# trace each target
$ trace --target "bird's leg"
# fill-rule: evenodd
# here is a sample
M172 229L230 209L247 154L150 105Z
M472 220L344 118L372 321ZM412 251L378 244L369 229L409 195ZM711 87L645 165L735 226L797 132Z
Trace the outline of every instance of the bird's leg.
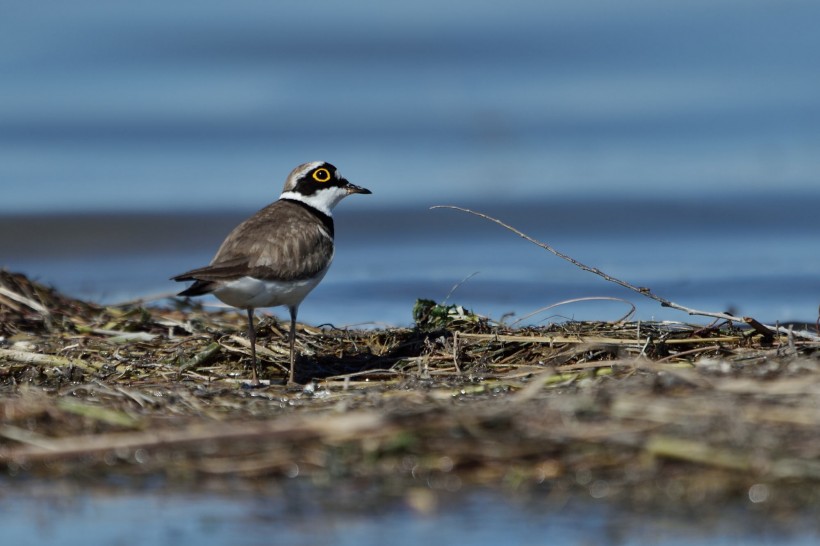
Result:
M289 309L291 321L290 322L289 342L290 348L290 364L289 383L294 383L295 357L295 343L296 319L298 310L298 306L290 306Z
M248 326L248 337L250 344L252 359L252 383L254 386L259 385L259 380L257 374L257 361L255 345L256 341L256 334L254 326L254 308L247 308Z

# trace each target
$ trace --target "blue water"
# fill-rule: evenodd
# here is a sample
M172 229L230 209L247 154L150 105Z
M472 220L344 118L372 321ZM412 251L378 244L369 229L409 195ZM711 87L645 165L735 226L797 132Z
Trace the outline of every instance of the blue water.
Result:
M480 491L448 495L429 493L430 511L415 509L401 498L376 502L364 495L344 499L323 499L319 490L288 488L272 493L237 492L231 495L202 492L162 493L74 492L70 499L58 487L15 496L14 502L0 500L0 521L6 538L19 546L54 544L86 546L98 544L139 545L213 544L366 545L469 544L473 546L559 544L575 545L668 546L695 544L702 546L741 544L753 546L776 545L801 546L815 544L818 537L810 519L793 518L780 521L759 515L752 508L724 507L723 519L700 516L697 522L683 513L648 514L581 499L553 499L549 497L520 497Z
M0 2L0 183L4 189L0 212L71 210L187 210L230 206L256 208L277 195L287 172L300 162L321 158L334 162L348 178L375 191L371 199L345 204L350 210L455 201L549 201L556 197L635 195L645 197L733 195L755 190L765 195L818 190L820 131L819 5L816 1L588 1L438 2L430 0L385 5L361 0L338 3L248 1L237 4L206 0L193 5L155 0L130 4L82 0L43 7L34 3Z
M815 252L820 231L814 212L820 208L820 198L808 195L769 198L768 202L741 196L703 203L697 200L572 200L506 205L480 202L473 206L512 224L574 258L687 307L709 311L726 311L768 322L799 320L814 322L820 297L820 253ZM300 307L300 319L312 324L359 325L409 325L412 307L417 297L459 303L484 316L510 324L543 307L575 298L608 297L624 301L596 300L559 306L526 319L523 324L543 324L571 319L618 320L636 306L634 318L707 322L705 317L691 317L583 271L498 226L460 212L409 208L349 211L343 202L337 210L337 252L330 273ZM168 277L209 261L219 242L251 210L222 214L193 213L181 219L169 215L65 216L0 218L0 246L5 246L6 265L76 296L111 303L152 296L170 295L181 288Z
M451 299L496 319L513 312L518 318L540 307L582 296L623 296L638 306L637 319L682 317L544 255L541 251L450 211L427 211L430 204L466 204L499 216L577 258L690 307L754 314L761 320L815 320L820 293L817 205L820 201L820 72L818 67L820 4L812 1L624 2L417 2L386 6L364 1L336 3L197 2L196 6L155 1L126 4L85 0L41 7L33 3L0 2L0 217L57 213L234 213L236 222L277 197L287 171L300 162L321 158L333 161L347 177L375 193L349 199L338 208L339 251L332 272L303 306L300 317L309 322L407 324L415 297L443 299L456 283L478 271ZM0 238L0 266L26 273L76 295L109 302L176 290L167 277L207 262L231 225L223 224L204 241L189 232L211 222L204 215L186 230L140 238L141 228L114 234L106 221L96 231L122 242L78 249L91 236L68 219L56 229L77 235L55 248L53 232L35 234L6 223ZM595 302L561 307L554 318L619 318L627 305Z

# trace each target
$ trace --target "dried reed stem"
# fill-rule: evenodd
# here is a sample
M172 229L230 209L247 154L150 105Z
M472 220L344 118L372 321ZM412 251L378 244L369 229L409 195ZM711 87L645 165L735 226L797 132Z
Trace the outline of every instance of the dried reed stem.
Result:
M675 303L653 293L649 287L638 287L608 274L597 268L586 265L546 244L491 216L465 208L451 205L435 205L431 209L443 208L456 210L471 214L495 223L516 234L522 238L544 249L581 269L595 274L610 282L614 283L658 302L664 307L672 308L693 315L703 316L735 322L760 323L749 317L738 317L725 313L699 310L686 307ZM794 335L814 340L820 340L820 335L816 335L806 331L794 332ZM785 329L762 325L770 332L785 332Z

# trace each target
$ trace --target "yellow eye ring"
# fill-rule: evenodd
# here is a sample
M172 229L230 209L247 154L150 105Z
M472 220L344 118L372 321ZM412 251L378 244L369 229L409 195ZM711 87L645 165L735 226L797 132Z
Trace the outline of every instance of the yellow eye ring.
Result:
M312 178L316 181L322 183L326 183L331 179L331 175L328 169L324 168L320 168L315 170L312 174Z

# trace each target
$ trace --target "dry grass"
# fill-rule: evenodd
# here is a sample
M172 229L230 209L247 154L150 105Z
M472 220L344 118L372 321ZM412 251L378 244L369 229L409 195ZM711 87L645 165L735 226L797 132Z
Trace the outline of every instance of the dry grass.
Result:
M243 386L250 354L240 313L207 311L177 301L177 308L101 307L70 299L18 275L2 272L0 276L0 461L8 476L162 475L173 481L209 476L253 479L304 476L319 484L351 479L452 490L471 483L516 488L545 484L556 490L582 488L594 497L610 497L640 503L681 503L704 508L734 496L780 509L816 506L820 498L820 344L786 335L767 335L722 323L706 327L675 323L562 323L543 328L505 329L453 306L445 308L419 302L417 328L362 331L298 327L300 389L284 386L287 327L265 318L259 328L259 352L271 384L258 390Z

